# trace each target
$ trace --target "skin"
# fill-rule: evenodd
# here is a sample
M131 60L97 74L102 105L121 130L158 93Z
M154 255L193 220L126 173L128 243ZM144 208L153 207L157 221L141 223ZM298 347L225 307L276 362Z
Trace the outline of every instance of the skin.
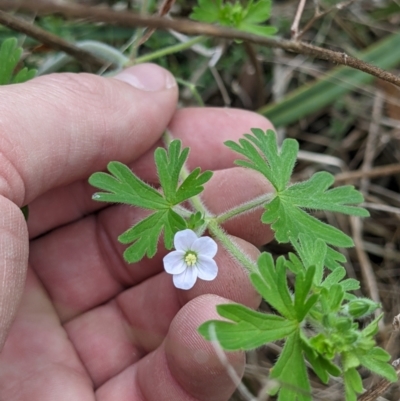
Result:
M161 401L228 400L236 387L210 344L195 331L201 323L218 316L215 310L217 304L235 301L256 308L261 300L250 285L247 272L220 247L216 259L220 272L213 282L200 281L189 291L177 290L172 283L172 277L163 271L162 258L167 252L161 249L155 258L129 266L122 259L123 246L117 242L117 236L135 223L145 212L132 207L101 204L90 200L94 189L86 183L92 172L104 170L109 160L118 160L128 164L143 179L157 186L157 176L152 162L154 148L160 145L160 138L167 125L172 135L192 148L189 166L215 170L215 174L206 187L203 199L209 210L218 213L268 191L269 187L257 173L233 167L234 154L221 144L228 139L236 140L252 127L271 128L271 124L258 114L237 110L197 108L177 110L178 89L171 75L159 67L147 64L130 68L113 80L85 74L58 74L37 78L27 83L0 87L0 348L0 399L16 401L54 400L97 401ZM227 222L224 227L236 243L254 259L260 254L257 247L273 239L271 230L259 222L262 209ZM228 361L240 376L244 371L244 354L237 352L227 354ZM27 225L19 208L27 203L30 207L30 217Z

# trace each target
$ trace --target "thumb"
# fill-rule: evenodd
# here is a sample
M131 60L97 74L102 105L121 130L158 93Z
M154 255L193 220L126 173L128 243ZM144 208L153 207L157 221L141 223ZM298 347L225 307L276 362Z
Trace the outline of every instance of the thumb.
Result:
M0 87L0 186L0 350L14 316L23 290L28 258L28 235L25 221L19 208L50 189L88 177L92 172L103 169L109 160L119 160L126 163L133 161L153 145L164 131L176 108L177 88L174 77L167 71L153 64L142 64L124 71L117 77L108 79L88 74L54 74L37 78L23 84Z

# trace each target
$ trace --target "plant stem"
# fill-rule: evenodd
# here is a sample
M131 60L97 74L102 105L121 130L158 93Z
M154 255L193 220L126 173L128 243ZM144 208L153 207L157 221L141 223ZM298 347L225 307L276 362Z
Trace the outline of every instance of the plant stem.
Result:
M222 244L234 258L238 261L250 272L254 272L258 271L257 266L244 252L245 251L241 250L237 244L233 243L218 223L213 218L209 223L208 228L215 238L219 240Z
M193 96L196 100L198 102L199 106L203 107L205 106L203 101L196 87L196 85L190 82L184 80L180 78L175 77L176 81L180 84L185 86L188 87L191 92Z
M130 65L142 63L150 61L158 58L184 50L206 39L204 36L197 36L185 42L170 46L162 49L143 56L137 58L132 62L128 63L127 66Z
M187 209L180 205L177 205L173 207L173 210L181 216L184 217L189 218L193 213L193 212Z
M229 219L241 214L249 211L270 202L276 195L273 193L267 193L250 201L240 205L225 212L215 218L216 222L220 224Z

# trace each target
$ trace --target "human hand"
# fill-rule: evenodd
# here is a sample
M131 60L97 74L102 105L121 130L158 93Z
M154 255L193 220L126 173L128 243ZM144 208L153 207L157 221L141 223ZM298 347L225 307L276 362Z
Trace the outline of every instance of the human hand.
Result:
M176 290L171 277L162 270L162 251L155 258L128 266L122 259L122 246L116 242L117 235L135 223L143 211L130 207L116 205L106 207L90 200L93 190L86 181L93 172L104 169L109 160L118 160L129 164L141 178L156 185L157 179L153 162L153 150L168 123L172 135L191 148L190 165L216 171L202 196L209 209L217 213L269 190L254 172L231 167L235 155L222 145L225 140L238 138L251 127L272 128L268 121L254 113L222 109L184 109L176 112L177 86L169 73L154 65L139 65L124 72L115 80L88 75L60 74L39 78L22 85L0 87L0 153L0 229L0 347L4 345L0 358L0 399L15 401L38 400L159 401L228 400L235 386L214 350L196 331L201 322L218 317L214 306L231 300L256 308L260 300L247 278L247 273L220 248L215 259L219 267L219 274L213 282L199 282L189 291ZM272 238L272 233L260 223L260 211L228 221L224 227L250 256L257 258L259 246ZM239 375L243 372L244 358L243 353L228 353L228 360ZM26 204L30 206L28 229L19 208Z

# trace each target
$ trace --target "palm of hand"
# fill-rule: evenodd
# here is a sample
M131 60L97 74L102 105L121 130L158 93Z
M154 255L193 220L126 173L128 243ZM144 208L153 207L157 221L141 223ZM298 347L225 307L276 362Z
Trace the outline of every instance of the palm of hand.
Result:
M181 291L174 288L170 276L163 272L162 259L165 253L161 251L155 258L132 265L125 264L122 258L122 248L116 241L117 236L136 221L142 212L133 208L113 206L101 210L90 199L91 190L87 184L88 168L83 162L82 171L74 172L78 180L63 177L68 171L56 171L63 186L56 188L44 177L35 181L28 170L22 173L31 213L28 226L31 238L27 278L23 296L0 358L0 398L13 401L58 400L90 401L215 400L227 400L235 387L211 346L197 334L196 329L203 321L216 318L215 305L229 299L255 308L260 301L247 279L247 273L221 249L215 257L221 271L214 282L198 282L192 290ZM232 137L232 131L238 136L249 126L266 122L261 117L247 113L192 109L176 113L170 127L174 136L182 138L184 145L192 147L192 163L206 169L218 169L203 195L206 204L217 213L264 192L266 188L253 174L239 169L221 170L231 165L234 156L216 146L211 150L209 142L197 139L207 136L210 125L219 134L218 143ZM227 232L244 239L237 239L248 254L256 256L258 251L250 242L258 246L271 238L271 232L259 223L260 212L226 223ZM135 170L150 182L155 181L154 168L150 167L152 151L135 163ZM51 168L63 169L57 153L42 162L44 172ZM240 374L244 362L242 353L231 353L227 358ZM102 155L93 168L113 158L112 151ZM242 182L247 184L246 191L237 191ZM196 136L191 135L192 126L196 127ZM155 133L161 130L150 127ZM54 128L49 123L48 132ZM155 124L164 124L162 119Z

